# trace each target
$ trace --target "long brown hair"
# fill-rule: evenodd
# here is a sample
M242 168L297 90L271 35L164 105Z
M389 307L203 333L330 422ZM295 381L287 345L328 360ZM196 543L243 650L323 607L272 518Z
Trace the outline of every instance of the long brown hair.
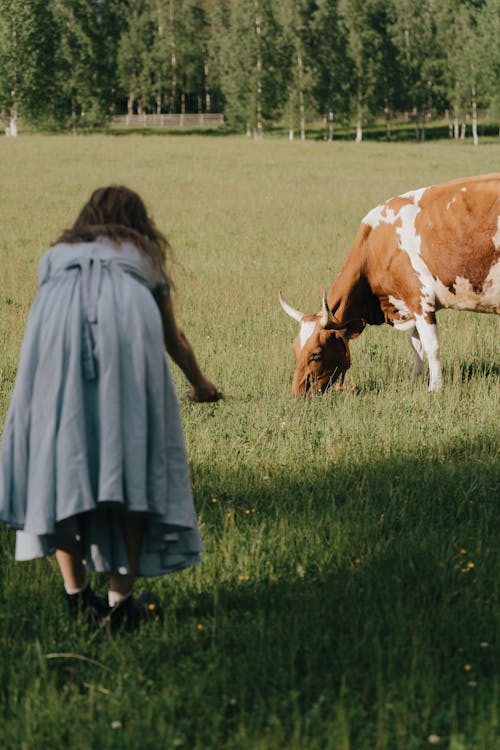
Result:
M79 242L91 242L100 237L108 238L118 243L122 240L129 240L151 260L154 266L167 281L168 278L166 268L167 255L171 256L172 251L166 236L157 228L153 219L148 213L143 201L138 194L125 186L113 185L96 189L81 210L72 227L64 231L57 241L73 244Z

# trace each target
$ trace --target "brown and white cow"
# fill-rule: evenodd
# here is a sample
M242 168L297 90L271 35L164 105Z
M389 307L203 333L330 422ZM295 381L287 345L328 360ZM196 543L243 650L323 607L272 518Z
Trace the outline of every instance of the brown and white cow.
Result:
M429 362L429 391L437 391L443 386L435 312L441 308L500 314L500 173L460 179L408 192L381 203L364 217L346 261L323 302L321 312L316 315L305 315L287 304L280 293L280 302L286 313L299 322L300 330L292 346L297 360L291 393L296 396L325 391L335 380L341 383L350 364L349 340L359 335L366 325L386 322L400 330L407 330L414 353L414 376L424 372L424 355Z

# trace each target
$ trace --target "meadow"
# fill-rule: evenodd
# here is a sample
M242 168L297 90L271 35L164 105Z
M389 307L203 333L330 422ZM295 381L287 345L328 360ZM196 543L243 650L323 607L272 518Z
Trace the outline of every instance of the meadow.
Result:
M139 191L174 247L175 304L178 316L207 375L226 393L224 401L211 405L193 404L185 399L186 381L175 371L205 552L202 565L178 575L137 584L137 591L150 586L163 598L164 621L147 625L137 634L108 635L68 621L56 561L13 562L13 533L0 528L0 747L4 750L87 749L112 750L416 750L435 746L452 750L494 750L498 745L498 637L500 432L498 318L443 310L438 314L445 387L439 395L428 394L425 383L412 384L412 358L405 334L385 326L368 328L351 346L352 364L343 389L303 401L290 399L295 325L278 306L279 288L292 306L314 313L340 267L364 213L388 196L455 177L499 170L500 146L495 142L474 147L446 142L403 144L294 142L266 139L261 144L238 137L30 136L0 141L0 429L6 415L26 319L37 288L36 268L39 256L73 219L94 186L122 182Z

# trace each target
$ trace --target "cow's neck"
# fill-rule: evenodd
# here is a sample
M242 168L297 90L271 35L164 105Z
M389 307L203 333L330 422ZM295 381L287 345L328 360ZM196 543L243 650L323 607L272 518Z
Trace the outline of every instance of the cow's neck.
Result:
M368 324L379 324L385 321L378 299L373 293L359 255L353 248L347 260L333 284L327 296L328 303L336 321L341 323L356 319L363 318Z

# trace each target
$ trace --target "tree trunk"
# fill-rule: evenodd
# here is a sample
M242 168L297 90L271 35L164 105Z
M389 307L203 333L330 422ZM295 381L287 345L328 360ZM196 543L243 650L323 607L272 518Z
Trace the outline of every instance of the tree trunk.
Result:
M327 139L330 144L333 141L334 129L334 116L332 111L330 111L328 115L328 137Z
M477 120L477 106L476 87L474 82L472 83L471 92L472 116L472 125L473 145L478 146Z
M156 113L159 115L162 111L163 96L162 89L162 76L161 67L159 67L156 77L157 84L156 101ZM158 37L160 41L161 47L163 48L164 27L162 22L160 5L157 6L159 15L158 26Z
M288 133L288 138L291 143L294 139L295 123L295 92L293 88L290 88L288 95L288 118L287 116L289 128Z
M303 78L303 62L302 57L300 49L297 54L298 84L299 82L299 102L300 124L300 128L301 140L305 141L306 137L305 132L305 108L304 101Z
M255 0L255 24L257 40L257 52L256 69L257 73L256 104L256 116L257 120L256 135L256 140L261 140L263 136L262 102L262 66L261 43L261 27L260 4L260 0Z
M181 107L180 122L180 126L184 126L184 121L186 110L186 97L184 89L181 93Z
M391 121L390 110L387 99L386 99L384 107L385 128L386 136L386 141L391 141Z
M358 143L358 144L362 142L363 135L362 128L362 123L360 118L358 117L356 124L356 135L355 142Z
M130 92L128 97L127 104L127 120L126 122L128 126L131 122L131 118L133 114L135 96L133 92Z
M419 142L420 136L419 126L418 113L417 109L414 106L413 113L415 128L415 138L417 143Z
M453 137L453 125L451 117L450 110L446 108L445 112L445 116L447 120L448 124L448 126L449 138L452 139Z
M13 137L17 137L18 133L17 118L17 111L15 107L11 109L10 116L8 131L7 132L9 136Z
M385 123L386 141L391 141L392 134L391 131L391 111L390 107L389 86L387 78L387 75L384 75L384 87L385 91L384 96L384 117Z
M209 72L208 62L205 59L204 64L204 73L205 95L205 102L206 112L209 113L211 112L211 95L208 78Z
M175 20L175 0L170 0L169 5L170 36L171 56L171 95L170 110L172 114L175 108L177 84L177 66L176 55L175 32L174 28Z
M73 135L76 135L77 129L77 121L76 102L73 87L71 87L71 113L72 131Z
M14 62L12 71L13 75L12 84L12 88L10 93L11 97L10 116L9 120L8 135L12 137L17 137L18 132L17 123L17 96L18 72L16 63ZM12 40L13 56L15 61L17 54L17 29L16 25L17 21L17 16L14 9L13 13L12 24Z
M362 94L361 79L362 78L358 77L357 98L357 108L356 131L356 135L355 142L358 144L362 142L363 135L362 128L362 105L363 103L362 98Z

